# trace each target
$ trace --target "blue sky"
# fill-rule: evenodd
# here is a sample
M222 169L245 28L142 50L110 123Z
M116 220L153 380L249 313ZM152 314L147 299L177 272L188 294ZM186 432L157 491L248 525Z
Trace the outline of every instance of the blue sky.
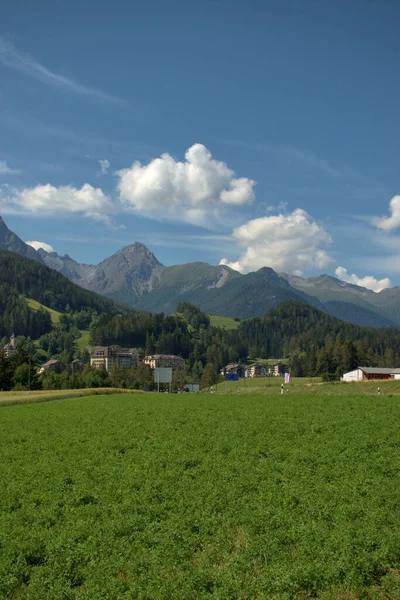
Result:
M29 3L16 0L0 8L0 211L10 228L26 240L42 241L82 262L96 263L126 244L142 240L165 265L200 260L216 264L222 260L245 273L266 264L280 270L313 275L326 272L350 279L375 289L400 284L400 218L398 130L399 125L398 32L400 9L397 2L336 1L168 2L49 2Z

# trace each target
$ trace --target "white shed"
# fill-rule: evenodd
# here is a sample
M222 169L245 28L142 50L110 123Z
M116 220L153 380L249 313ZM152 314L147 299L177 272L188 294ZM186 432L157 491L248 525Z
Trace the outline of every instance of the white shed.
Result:
M362 381L363 379L363 371L359 368L357 368L357 369L344 374L342 378L343 381L351 382L354 381Z
M345 373L342 378L342 381L350 382L367 381L377 380L400 379L400 368L376 367L359 367L352 371Z

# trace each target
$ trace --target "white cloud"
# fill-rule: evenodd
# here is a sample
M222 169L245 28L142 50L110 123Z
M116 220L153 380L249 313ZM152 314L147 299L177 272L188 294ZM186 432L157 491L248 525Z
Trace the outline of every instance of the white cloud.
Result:
M10 43L0 36L0 62L5 66L16 70L45 84L65 89L78 94L93 97L99 100L114 103L122 104L123 100L91 87L80 84L69 78L61 74L51 71L27 54L20 52Z
M36 241L26 241L25 243L30 246L34 248L36 250L42 249L49 253L53 252L54 251L52 246L44 242Z
M380 229L386 231L391 231L400 227L400 195L395 195L390 201L389 206L389 210L392 216L386 217L376 217L372 219L372 224L373 224Z
M338 266L335 271L336 276L341 280L348 283L354 284L358 286L367 288L375 292L379 292L384 289L393 287L389 278L386 278L379 280L372 276L366 276L362 278L359 277L355 274L349 274L346 268Z
M238 271L246 273L268 266L279 272L283 271L298 275L302 275L305 269L325 269L332 261L323 248L331 243L331 239L329 235L308 213L301 209L296 209L292 213L261 217L250 221L234 230L232 236L240 246L246 248L237 262L230 262L225 258L221 260L219 264L225 264Z
M17 169L13 169L9 167L5 161L0 160L0 175L8 175L17 174L21 172L21 171Z
M27 214L39 214L43 215L76 213L108 223L110 222L108 215L112 210L112 204L110 200L100 188L95 188L86 183L80 189L69 186L64 186L56 187L49 184L43 185L39 185L33 188L17 189L8 188L7 196L0 197L0 206L2 211L6 213L19 212L24 212Z
M100 170L98 173L98 175L105 175L107 174L110 167L110 163L109 160L105 159L100 159L98 162L100 166Z
M152 218L186 222L204 226L208 226L221 210L234 206L239 206L251 203L254 199L253 189L255 182L247 178L236 178L234 172L223 162L213 159L211 154L205 146L197 143L190 147L186 152L184 162L178 161L168 154L163 154L146 165L136 162L129 168L120 170L116 173L119 178L118 187L121 201L127 208Z

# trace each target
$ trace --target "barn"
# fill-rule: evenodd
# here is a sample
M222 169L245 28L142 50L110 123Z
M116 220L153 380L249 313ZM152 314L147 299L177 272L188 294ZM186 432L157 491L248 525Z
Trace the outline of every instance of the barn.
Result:
M400 379L400 368L371 367L358 367L358 368L343 375L342 381L353 382L364 381L379 380L396 379Z

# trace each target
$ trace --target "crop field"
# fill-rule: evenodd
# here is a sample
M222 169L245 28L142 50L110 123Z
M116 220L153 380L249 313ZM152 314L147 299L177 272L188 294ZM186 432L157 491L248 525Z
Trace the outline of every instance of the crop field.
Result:
M192 599L352 600L400 598L399 395L384 395L254 394L241 395L203 394L121 394L75 398L53 402L0 407L0 598L21 600L102 599L137 599L141 600Z

